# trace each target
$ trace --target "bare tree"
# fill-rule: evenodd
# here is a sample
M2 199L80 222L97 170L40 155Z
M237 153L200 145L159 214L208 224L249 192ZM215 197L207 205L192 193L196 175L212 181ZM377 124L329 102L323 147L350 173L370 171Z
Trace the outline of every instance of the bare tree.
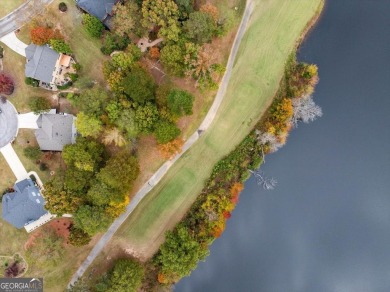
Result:
M298 122L301 121L305 123L308 123L313 121L319 117L323 115L321 107L320 107L314 103L312 96L304 96L306 97L296 98L292 99L293 111L292 123L296 127L298 126Z
M268 145L271 153L276 151L283 146L282 143L281 144L279 140L274 134L267 132L262 132L258 130L256 130L257 139L260 144L263 145Z
M264 175L264 172L257 170L255 171L249 170L255 177L257 181L257 184L261 186L266 190L273 190L277 184L277 180L273 178L269 178Z

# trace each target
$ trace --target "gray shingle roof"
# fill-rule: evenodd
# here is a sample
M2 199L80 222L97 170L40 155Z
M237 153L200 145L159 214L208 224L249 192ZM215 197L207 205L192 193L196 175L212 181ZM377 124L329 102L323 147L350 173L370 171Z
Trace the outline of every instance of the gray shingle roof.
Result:
M28 223L38 220L42 216L48 213L44 208L45 201L37 188L31 179L26 179L16 183L14 187L15 192L5 194L2 199L2 215L3 219L19 229L24 227Z
M75 130L73 125L74 119L74 115L50 114L43 114L40 116L38 126L39 124L40 128L36 130L35 134L39 145L41 150L56 151L62 151L65 145L74 143Z
M77 5L82 9L92 15L96 17L102 21L104 21L107 16L112 13L112 10L115 4L119 0L76 0Z
M49 83L52 81L56 63L59 57L59 53L58 53L47 46L38 46L31 43L25 50L26 54L27 62L25 69L25 73L26 77L30 77L44 82Z

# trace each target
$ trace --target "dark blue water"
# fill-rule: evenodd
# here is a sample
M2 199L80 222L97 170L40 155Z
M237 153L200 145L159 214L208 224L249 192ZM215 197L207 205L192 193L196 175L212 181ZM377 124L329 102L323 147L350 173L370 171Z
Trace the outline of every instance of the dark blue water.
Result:
M224 234L211 246L211 254L188 278L184 278L176 287L175 291L183 292L254 291L278 292L301 291L338 291L347 292L390 291L390 0L329 0L321 20L300 49L299 60L319 64L320 82L314 95L315 101L323 108L324 116L312 124L299 126L291 135L286 146L278 152L267 157L263 170L270 176L276 177L280 183L274 191L267 192L257 187L253 178L249 180Z

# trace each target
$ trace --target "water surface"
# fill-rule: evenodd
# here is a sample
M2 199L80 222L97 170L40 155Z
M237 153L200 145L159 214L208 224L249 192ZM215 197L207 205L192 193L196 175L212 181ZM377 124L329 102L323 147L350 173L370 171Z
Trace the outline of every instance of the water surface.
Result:
M299 126L291 135L286 146L278 152L267 157L263 170L270 176L274 176L279 182L277 189L269 193L257 187L253 177L247 182L239 204L228 222L226 232L211 246L211 255L188 278L184 278L176 287L175 291L183 292L254 291L276 292L297 291L319 292L324 291L390 291L390 76L390 0L328 0L327 6L321 19L300 50L298 59L319 64L320 82L314 95L315 100L323 109L325 116L311 124Z

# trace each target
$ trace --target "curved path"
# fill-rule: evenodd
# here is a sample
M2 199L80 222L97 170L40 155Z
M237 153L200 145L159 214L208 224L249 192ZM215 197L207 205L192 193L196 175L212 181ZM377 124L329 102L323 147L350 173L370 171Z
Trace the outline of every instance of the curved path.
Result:
M18 8L1 19L0 20L0 38L18 29L31 20L35 16L41 12L42 12L46 5L50 4L54 0L29 0Z
M198 130L187 140L183 147L183 151L173 159L164 163L150 179L143 186L135 195L127 207L125 213L124 213L114 221L107 231L100 239L82 264L73 276L69 284L69 287L75 283L84 273L92 263L115 233L137 206L140 202L153 188L162 178L176 161L197 141L202 133L207 130L214 119L224 97L238 49L253 10L253 4L252 0L247 0L246 7L237 33L234 41L227 65L226 70L214 101L209 111Z

